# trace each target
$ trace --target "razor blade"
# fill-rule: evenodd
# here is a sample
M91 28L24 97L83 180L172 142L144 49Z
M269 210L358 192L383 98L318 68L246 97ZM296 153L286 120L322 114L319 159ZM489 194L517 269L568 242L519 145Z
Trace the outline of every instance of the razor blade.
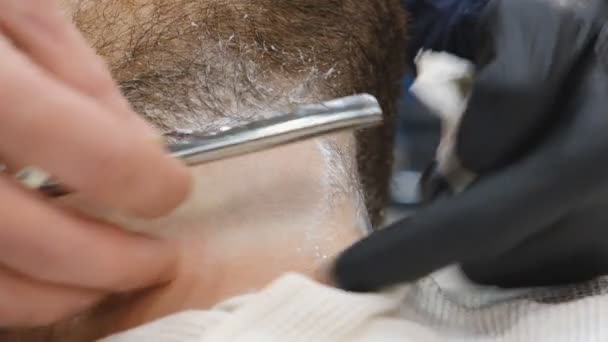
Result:
M173 131L165 135L179 138L179 142L168 144L167 149L172 156L181 160L188 166L193 166L268 149L287 144L338 132L362 129L367 128L381 124L383 119L381 107L374 96L366 94L361 94L332 100L316 104L297 105L292 112L275 114L270 118L256 121L240 126L220 129L219 131L205 134L192 131ZM35 188L50 197L58 197L69 194L69 190L58 183L51 181L46 181Z

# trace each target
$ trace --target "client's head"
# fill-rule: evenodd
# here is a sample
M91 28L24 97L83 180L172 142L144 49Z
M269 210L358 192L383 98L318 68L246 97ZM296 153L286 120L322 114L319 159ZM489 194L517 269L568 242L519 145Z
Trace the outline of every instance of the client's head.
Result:
M357 138L357 156L360 162L346 161L358 167L368 210L374 223L378 222L386 193L391 157L390 149L394 108L405 61L402 42L406 39L404 15L397 0L356 1L352 0L261 0L255 1L233 0L108 0L96 1L68 0L71 4L74 20L100 54L107 59L125 94L135 109L162 129L184 128L205 130L252 120L270 112L284 110L293 104L311 102L364 92L376 95L381 102L386 114L386 125L382 128L361 133ZM344 158L351 151L341 151Z
M39 336L67 341L114 331L183 309L208 307L227 297L258 289L287 270L313 274L316 268L362 235L363 231L379 223L388 185L392 152L393 117L406 60L403 50L406 37L404 16L398 0L99 0L66 0L66 8L89 41L108 62L125 95L135 109L162 130L191 129L206 131L250 121L275 112L284 112L296 104L314 102L363 92L375 95L381 103L386 117L384 126L355 134L347 133L291 145L193 168L195 187L189 200L168 217L151 222L112 217L131 228L177 241L182 257L176 281L165 287L142 294L115 299L74 323L39 332Z

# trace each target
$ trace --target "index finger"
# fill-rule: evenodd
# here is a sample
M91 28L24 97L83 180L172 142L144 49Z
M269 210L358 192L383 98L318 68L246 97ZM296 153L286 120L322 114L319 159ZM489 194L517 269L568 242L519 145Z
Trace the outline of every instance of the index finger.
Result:
M137 214L148 216L158 216L170 211L182 201L188 193L190 181L188 170L177 161L172 158L155 142L145 135L134 134L133 128L122 119L112 114L98 102L77 92L55 79L6 42L0 41L0 101L2 108L0 119L0 156L19 165L33 165L47 171L68 187L109 207L128 210Z
M0 26L4 32L28 57L31 61L40 66L59 80L78 91L93 98L111 109L110 114L119 116L125 119L125 123L131 123L134 127L134 134L152 133L153 129L147 125L143 119L131 111L128 102L124 98L113 80L105 62L89 45L77 28L64 15L56 0L8 0L0 2Z
M145 287L173 279L178 256L176 247L170 242L157 240L118 229L114 226L95 221L46 202L45 198L38 196L18 187L14 182L0 178L0 201L4 204L0 210L2 229L0 229L0 258L2 266L40 282L71 287L110 291L126 291Z
M71 86L80 90L87 94L106 102L113 102L118 94L117 89L113 83L108 70L104 62L87 43L77 29L64 15L56 0L7 0L0 3L0 24L5 35L34 62Z

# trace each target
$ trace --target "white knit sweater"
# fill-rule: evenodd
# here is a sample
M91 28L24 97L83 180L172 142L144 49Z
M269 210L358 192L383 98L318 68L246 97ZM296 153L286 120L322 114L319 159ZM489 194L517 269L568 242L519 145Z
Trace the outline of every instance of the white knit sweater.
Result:
M321 285L300 275L290 274L281 277L259 293L232 299L208 311L191 311L183 312L108 338L102 342L121 342L146 341L155 342L246 341L250 342L301 341L351 341L496 342L544 341L559 342L608 342L608 280L601 280L580 286L561 289L528 290L508 293L489 289L483 289L459 283L452 269L409 286L404 286L379 294L354 294Z

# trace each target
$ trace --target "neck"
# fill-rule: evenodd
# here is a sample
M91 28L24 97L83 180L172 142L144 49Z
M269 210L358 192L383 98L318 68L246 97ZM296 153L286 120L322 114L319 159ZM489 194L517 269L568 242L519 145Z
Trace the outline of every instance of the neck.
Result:
M121 298L116 310L111 310L111 330L124 330L169 314L189 309L206 309L228 298L256 291L286 272L297 272L314 277L320 267L334 256L363 235L361 212L362 207L358 195L349 193L348 189L357 188L348 184L343 166L323 143L312 140L254 154L205 165L193 169L196 181L190 199L168 217L151 222L146 222L113 218L131 229L176 241L181 255L175 281L168 285L125 300ZM353 138L349 134L331 139L341 146L348 146Z

